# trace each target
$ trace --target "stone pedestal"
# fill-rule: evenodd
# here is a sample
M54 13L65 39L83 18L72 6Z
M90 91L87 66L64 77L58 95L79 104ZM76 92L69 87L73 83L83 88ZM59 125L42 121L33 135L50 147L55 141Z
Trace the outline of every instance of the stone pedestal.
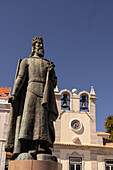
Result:
M62 170L62 165L59 163L51 161L37 160L17 160L13 161L10 161L8 170Z

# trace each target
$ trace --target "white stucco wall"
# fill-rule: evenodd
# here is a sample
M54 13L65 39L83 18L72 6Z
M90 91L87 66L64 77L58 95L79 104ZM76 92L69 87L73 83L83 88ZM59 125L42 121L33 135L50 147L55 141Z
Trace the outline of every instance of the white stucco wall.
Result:
M5 146L7 131L8 122L9 118L10 104L8 104L8 100L9 99L5 98L0 97L0 170L4 170L6 157Z
M83 144L90 144L90 118L86 115L88 114L82 113L78 112L80 113L71 112L71 111L69 112L67 111L63 113L61 117L61 139L60 141L62 142L73 143L72 140L73 138L78 137L80 140L82 145ZM75 118L78 119L81 121L82 125L82 129L80 131L76 132L72 131L69 126L69 122L73 119Z

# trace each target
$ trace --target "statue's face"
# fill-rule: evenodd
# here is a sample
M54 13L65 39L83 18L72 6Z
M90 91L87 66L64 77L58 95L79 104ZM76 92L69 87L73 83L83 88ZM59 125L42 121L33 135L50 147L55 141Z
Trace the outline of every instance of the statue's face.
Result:
M44 57L44 52L43 43L41 42L36 42L34 47L34 51L38 56L43 57Z

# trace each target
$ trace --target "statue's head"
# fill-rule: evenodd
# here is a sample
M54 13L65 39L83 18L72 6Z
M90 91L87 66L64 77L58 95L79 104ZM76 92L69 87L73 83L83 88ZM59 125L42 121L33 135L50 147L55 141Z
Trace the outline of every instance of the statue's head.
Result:
M33 37L32 44L32 52L35 56L35 54L40 57L44 57L44 50L43 45L43 41L42 37L35 37L34 39Z

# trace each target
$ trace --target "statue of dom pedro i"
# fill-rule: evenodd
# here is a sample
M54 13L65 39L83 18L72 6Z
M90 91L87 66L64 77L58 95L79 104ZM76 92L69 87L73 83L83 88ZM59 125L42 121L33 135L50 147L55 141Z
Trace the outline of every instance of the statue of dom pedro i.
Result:
M48 148L53 146L53 143L55 139L55 135L53 123L57 118L58 114L54 93L54 89L57 83L57 78L54 69L55 65L50 61L43 59L44 55L43 43L43 39L40 37L35 37L32 41L32 52L29 58L24 58L23 60L19 60L16 73L12 94L8 101L12 104L11 105L8 132L5 150L13 153L13 159L17 158L19 154L24 153L37 154L40 152L51 154L51 150Z

